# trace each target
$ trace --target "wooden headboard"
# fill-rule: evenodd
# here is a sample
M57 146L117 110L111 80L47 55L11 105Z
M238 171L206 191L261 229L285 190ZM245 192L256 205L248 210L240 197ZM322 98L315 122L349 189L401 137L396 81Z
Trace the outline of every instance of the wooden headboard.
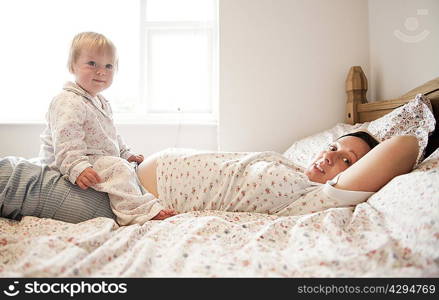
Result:
M366 94L368 87L367 79L363 71L360 66L354 66L350 68L346 81L346 91L347 95L346 110L346 117L345 122L349 124L361 123L375 120L396 108L403 105L415 97L413 93L409 93L401 97L402 98L381 101L367 102ZM426 152L426 156L430 154L439 147L439 97L434 98L430 98L433 107L433 111L436 121L436 129L430 137ZM432 91L437 93L437 90Z

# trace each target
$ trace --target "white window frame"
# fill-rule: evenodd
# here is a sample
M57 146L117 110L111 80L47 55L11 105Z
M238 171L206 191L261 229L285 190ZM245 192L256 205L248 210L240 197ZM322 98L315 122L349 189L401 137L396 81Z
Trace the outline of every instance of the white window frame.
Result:
M140 11L140 72L139 77L140 81L139 110L146 114L146 121L158 123L164 122L195 123L212 123L217 124L218 120L218 51L219 46L218 39L218 1L214 0L214 19L212 23L187 21L159 22L151 22L146 20L146 16L147 0L141 0ZM210 77L210 95L209 104L210 110L206 112L186 112L178 108L174 111L156 111L150 107L148 88L151 84L151 68L148 62L151 58L150 56L149 39L152 33L159 32L175 32L177 31L184 31L203 32L208 34L210 59L209 65Z

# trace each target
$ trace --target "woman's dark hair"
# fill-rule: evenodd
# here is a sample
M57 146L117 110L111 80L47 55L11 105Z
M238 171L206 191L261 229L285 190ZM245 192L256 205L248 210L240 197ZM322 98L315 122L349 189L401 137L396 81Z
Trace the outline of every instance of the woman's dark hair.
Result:
M371 149L372 149L380 143L373 137L373 136L368 133L364 131L356 131L358 132L354 132L350 133L340 136L337 140L344 137L348 136L352 136L360 138L368 144Z

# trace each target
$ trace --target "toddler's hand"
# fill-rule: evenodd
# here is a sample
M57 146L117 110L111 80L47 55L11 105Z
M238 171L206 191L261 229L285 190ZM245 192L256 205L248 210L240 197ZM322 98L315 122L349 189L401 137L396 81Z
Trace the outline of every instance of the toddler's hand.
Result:
M76 184L82 189L86 189L91 186L100 182L101 180L99 176L96 171L95 171L90 167L88 167L78 176L76 180Z
M126 160L129 162L137 162L139 164L144 160L144 156L141 154L137 155L133 155L131 156Z
M151 219L154 220L163 220L167 218L171 217L178 214L179 213L174 210L170 209L163 209L165 210L161 210L156 216Z

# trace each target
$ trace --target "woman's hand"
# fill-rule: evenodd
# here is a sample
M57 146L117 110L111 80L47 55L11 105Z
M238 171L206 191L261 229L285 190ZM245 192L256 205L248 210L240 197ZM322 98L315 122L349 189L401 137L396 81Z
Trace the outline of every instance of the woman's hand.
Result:
M137 155L133 155L131 156L126 160L129 162L137 162L135 163L139 164L144 161L144 156L141 154Z
M161 210L156 216L151 219L153 220L163 220L178 214L179 213L174 210L170 209L163 209L165 210Z
M99 176L96 171L95 171L90 167L89 167L85 169L81 173L77 178L76 183L80 188L85 190L86 189L91 186L100 182L101 180Z

